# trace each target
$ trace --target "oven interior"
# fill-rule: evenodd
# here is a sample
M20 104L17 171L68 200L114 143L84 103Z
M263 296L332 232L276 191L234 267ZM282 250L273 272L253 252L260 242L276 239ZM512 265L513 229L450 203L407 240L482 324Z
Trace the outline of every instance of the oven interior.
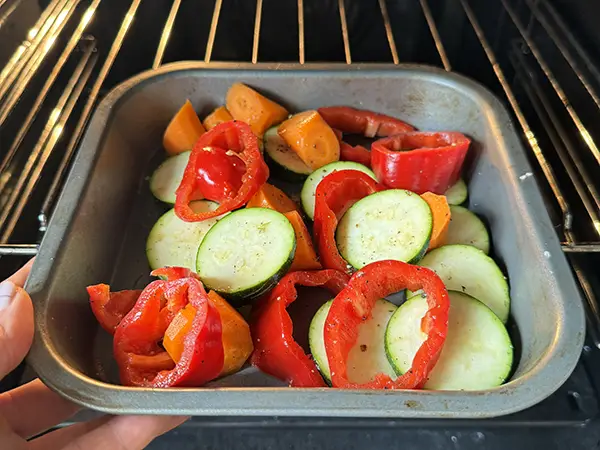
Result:
M597 268L600 263L600 63L599 3L579 0L137 0L0 0L0 271L3 278L35 253L94 105L114 86L134 74L174 61L241 62L335 63L339 64L408 63L427 64L462 73L484 84L504 101L522 138L557 232L584 295L587 318L587 339L579 366L558 392L532 409L493 421L497 424L583 424L598 414L597 386L600 381L600 279ZM23 366L0 384L5 390L21 382L25 370Z

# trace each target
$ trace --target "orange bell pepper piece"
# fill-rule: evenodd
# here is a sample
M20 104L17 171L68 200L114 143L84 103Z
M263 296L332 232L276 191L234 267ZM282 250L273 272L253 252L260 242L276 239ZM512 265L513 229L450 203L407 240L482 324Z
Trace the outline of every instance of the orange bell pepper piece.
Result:
M428 204L432 212L433 220L433 228L429 246L429 250L439 247L445 244L448 229L451 217L450 207L445 196L436 194L429 192L424 192L421 196Z
M202 124L188 99L186 102L172 119L167 128L163 136L163 146L169 155L173 155L191 150L194 145L200 136L206 132Z
M261 137L268 128L284 120L288 115L288 111L278 104L267 98L251 88L241 83L234 83L227 92L226 99L226 108L234 119L242 121L248 124L256 135Z
M310 234L300 214L296 211L291 211L284 214L291 223L294 229L296 237L296 249L294 259L291 266L290 271L311 270L320 270L322 267L318 260L311 238Z
M282 213L293 211L297 211L298 209L297 205L282 191L278 188L270 184L266 183L262 185L262 186L250 200L245 207L249 208L254 207L259 207L272 209Z
M210 291L207 295L219 312L222 326L222 341L224 353L224 360L223 367L219 376L223 376L238 371L246 361L253 350L253 345L249 326L237 310L228 303L214 291ZM163 346L173 361L178 362L183 351L185 335L190 331L196 310L189 304L177 314L166 331L163 341Z
M340 157L340 143L335 132L320 115L317 111L306 111L295 115L281 124L278 129L278 133L302 160L307 165L314 170L332 162L338 161Z
M203 120L203 125L206 130L210 130L221 123L227 122L233 120L233 118L225 106L221 106L216 109Z

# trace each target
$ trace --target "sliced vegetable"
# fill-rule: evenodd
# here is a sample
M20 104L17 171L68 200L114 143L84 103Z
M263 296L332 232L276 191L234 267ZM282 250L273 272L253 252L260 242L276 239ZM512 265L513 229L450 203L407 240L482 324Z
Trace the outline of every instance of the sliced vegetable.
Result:
M288 219L294 228L296 239L296 249L294 259L290 268L290 271L306 270L318 270L322 268L321 264L319 262L314 248L312 243L312 239L308 230L300 214L296 211L291 211L284 214Z
M235 198L242 185L242 178L246 171L245 164L236 153L219 147L211 147L207 146L203 148L203 153L198 159L196 165L196 182L203 197L209 200L220 202L230 199Z
M277 132L277 127L271 127L264 135L265 158L274 176L286 181L303 181L313 170L306 165Z
M446 244L459 244L470 245L477 248L487 254L489 253L489 248L490 244L489 235L485 225L474 213L463 207L459 206L451 206L451 218L446 239Z
M295 115L281 124L278 129L278 133L307 166L314 170L316 170L328 164L339 160L340 154L340 145L335 133L327 123L322 118L317 111L306 111Z
M333 172L348 170L353 170L362 172L368 175L376 182L376 178L373 172L368 168L360 164L348 161L341 161L339 162L335 162L322 167L319 170L313 171L304 183L301 192L301 199L303 208L305 212L310 219L314 219L315 205L315 198L317 187L322 180L328 175Z
M188 99L185 103L173 118L167 127L163 137L163 146L169 155L174 155L180 153L186 152L191 150L197 141L206 131Z
M503 383L510 373L513 359L513 347L506 328L491 310L482 303L467 295L449 290L450 306L447 337L439 359L423 388L437 390L482 390L495 387ZM411 367L411 361L427 336L421 331L421 320L427 309L427 300L419 294L409 299L398 309L389 322L385 337L385 345L391 362L398 374L405 374Z
M451 209L448 204L446 197L434 194L430 192L426 192L420 196L428 203L431 210L433 218L433 227L429 246L429 250L442 246L447 242L447 237L449 226L451 219Z
M206 130L209 130L222 123L227 122L233 120L232 116L229 112L226 107L222 106L217 108L206 117L203 122L203 125Z
M284 108L251 88L241 83L234 83L227 92L226 99L226 108L234 119L247 123L257 136L262 136L266 130L275 124L279 123L285 119L288 115L288 111Z
M248 208L256 208L256 207L272 209L279 212L284 213L298 210L297 205L280 189L268 183L264 183L261 187L249 201L246 206Z
M440 355L446 338L448 319L449 301L447 291L439 277L431 270L398 261L387 260L373 263L356 272L343 290L334 298L325 322L324 339L333 387L342 388L373 389L410 389L422 387L426 382ZM428 308L420 322L421 329L427 336L419 347L408 371L395 380L387 374L380 373L367 383L355 383L350 380L348 374L348 359L350 352L358 341L360 325L371 317L374 305L380 299L405 288L414 291L421 289L426 293Z
M394 378L396 374L388 361L384 343L385 331L389 320L397 309L395 305L380 298L373 306L371 317L359 325L358 336L356 343L349 352L347 364L348 378L352 383L366 383L373 379L377 374L382 373ZM309 342L311 353L321 373L327 382L331 384L331 378L323 336L325 322L331 306L332 300L323 305L317 312L311 322L309 330Z
M369 175L358 171L350 170L330 173L318 184L316 195L315 217L313 229L322 265L326 268L335 269L350 274L353 270L352 266L346 262L340 254L336 242L336 230L338 226L338 218L357 201L377 191L381 188Z
M269 173L267 168L258 149L257 138L246 124L241 122L226 122L215 127L202 136L192 150L188 164L185 170L183 179L177 191L175 207L175 212L180 219L190 222L200 221L216 217L240 207L247 203L250 199L267 180ZM209 212L195 213L190 206L190 202L197 199L199 194L206 190L206 184L197 175L203 159L207 153L204 149L210 147L216 147L235 152L239 158L245 165L245 172L241 179L241 186L234 196L223 200L217 209Z
M363 165L367 167L371 167L371 152L367 149L360 145L352 146L347 143L342 141L340 144L340 161L352 161Z
M263 371L287 382L293 387L324 387L325 384L313 360L306 355L298 343L294 340L292 321L286 309L297 297L296 285L313 287L323 286L335 295L339 293L347 283L348 277L344 273L333 270L291 272L286 275L269 295L261 299L255 306L252 313L251 328L255 350L251 357L251 363Z
M460 171L471 141L461 133L453 132L410 132L381 139L373 143L371 149L371 155L372 167L378 179L385 185L391 188L406 189L421 194L428 191L437 194L442 194L459 179Z
M431 209L423 198L409 191L392 189L371 194L359 200L346 211L339 223L336 233L336 241L339 251L343 258L355 268L359 269L375 261L394 260L409 262L419 261L428 248L433 226L433 219Z
M110 285L102 284L88 286L87 290L92 311L102 328L111 334L114 334L116 328L121 321L134 306L142 291L140 290L127 290L114 292L110 292Z
M294 257L296 242L294 230L291 224L284 215L271 209L261 208L246 208L232 212L211 228L200 245L197 257L197 272L205 285L231 301L250 300L271 289L288 270Z
M333 106L320 108L319 107L318 111L326 122L333 128L340 130L346 134L359 134L371 138L378 136L382 137L413 131L414 127L400 120L393 117L368 111L345 106Z
M462 204L467 200L468 192L466 184L462 178L461 178L444 193L446 197L449 205L460 205Z
M241 369L250 356L253 350L253 344L249 326L239 312L214 291L210 291L207 295L219 311L222 324L222 340L224 352L224 363L220 376L227 375L236 372Z
M150 189L153 195L159 200L170 204L174 204L176 200L176 191L183 178L184 172L189 160L190 152L184 152L169 158L165 161L155 170L150 179Z
M253 347L249 326L240 314L220 296L211 290L207 296L219 312L222 329L222 342L224 354L223 367L219 376L223 376L238 371L243 365L251 354ZM179 362L185 346L185 338L191 329L196 312L192 305L188 304L185 308L179 311L171 322L164 335L163 346L169 355L175 362Z
M446 245L430 252L424 257L420 264L435 271L445 284L448 289L465 293L478 299L492 310L504 324L508 320L510 305L510 299L508 285L505 277L495 262L482 251L474 247L466 245Z
M200 386L218 376L222 369L224 359L220 316L215 306L209 301L201 282L195 278L189 277L172 281L157 280L151 283L144 289L134 307L121 322L115 332L113 350L119 369L121 381L126 386L143 386L159 388L178 386ZM196 310L189 330L186 334L180 359L176 364L159 344L173 319L188 303Z
M147 239L146 249L149 265L153 269L169 266L180 266L192 270L196 270L196 258L199 246L207 232L222 216L216 217L200 222L186 222L177 217L172 208L160 217L151 230ZM218 204L204 200L192 202L191 207L195 213L200 213L217 210Z

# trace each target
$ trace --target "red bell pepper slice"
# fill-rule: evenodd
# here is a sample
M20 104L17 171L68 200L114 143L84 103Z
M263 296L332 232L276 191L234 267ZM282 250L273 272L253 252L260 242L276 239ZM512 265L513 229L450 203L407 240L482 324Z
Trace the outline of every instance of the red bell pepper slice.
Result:
M235 197L242 186L242 178L246 170L245 164L236 153L219 147L207 147L202 148L204 152L198 159L197 164L196 181L203 197L206 199L221 202Z
M342 141L340 144L340 160L345 161L352 161L366 166L371 168L371 153L368 149L363 146L359 145L353 146L347 143Z
M112 335L120 322L134 306L142 291L140 290L126 290L114 292L110 292L110 287L105 284L97 284L99 285L88 286L87 290L92 311L102 328Z
M315 363L303 350L293 337L293 324L286 308L297 299L296 285L309 286L323 286L334 294L338 294L346 285L349 279L347 275L341 272L333 270L322 270L320 271L302 271L292 272L283 277L270 294L262 298L256 305L252 315L251 328L254 345L254 351L251 357L252 364L261 370L289 383L293 387L326 387L325 383L320 375Z
M383 137L406 132L413 131L414 127L396 118L386 115L345 106L319 107L318 112L331 127L348 134L360 134L366 137L371 138L378 136Z
M158 280L151 283L145 288L134 307L121 322L115 332L113 347L115 358L119 366L121 380L124 385L164 388L175 386L199 386L217 377L223 366L224 358L221 322L218 310L209 300L201 282L192 276L171 281ZM183 353L178 363L174 363L167 353L158 345L173 318L188 303L192 305L196 311L190 332L185 336Z
M372 168L379 180L388 187L406 189L421 194L428 191L440 195L444 194L448 188L458 181L463 163L471 140L459 132L411 132L382 139L373 143L371 149Z
M447 334L449 307L449 299L447 291L441 279L432 270L398 261L387 260L371 263L355 273L344 290L339 293L333 301L325 322L324 339L333 386L340 388L373 389L411 389L423 387L429 374L434 367L441 353ZM357 341L359 325L370 317L373 306L378 299L399 291L406 287L413 292L423 288L429 308L421 322L421 330L428 335L415 355L411 368L403 375L394 380L381 372L370 383L359 384L349 381L347 375L347 360L350 351Z
M315 196L314 234L318 247L321 262L324 268L333 269L352 275L353 269L343 258L339 253L335 239L335 233L339 220L348 208L357 201L373 193L383 189L374 179L362 172L353 170L335 171L327 176L318 184Z
M181 182L176 192L175 212L180 219L190 222L201 221L218 216L243 206L258 190L268 179L269 171L259 149L257 138L246 123L238 121L230 121L218 125L202 135L193 148ZM204 181L198 174L199 167L203 167L202 158L206 156L206 148L216 147L237 153L237 157L245 164L245 172L241 179L241 186L236 193L224 199L215 211L195 213L190 206L190 202L202 197Z
M318 111L325 121L333 128L347 134L359 134L369 138L372 138L377 136L382 137L413 131L414 127L400 120L393 117L365 110L344 106L327 107L319 108ZM352 161L371 167L371 154L369 150L361 145L353 146L343 141L340 135L340 159L344 161Z
M198 275L190 269L181 267L173 266L168 266L153 270L151 273L152 276L158 277L166 281L173 281L178 279L192 277L198 279L200 279Z

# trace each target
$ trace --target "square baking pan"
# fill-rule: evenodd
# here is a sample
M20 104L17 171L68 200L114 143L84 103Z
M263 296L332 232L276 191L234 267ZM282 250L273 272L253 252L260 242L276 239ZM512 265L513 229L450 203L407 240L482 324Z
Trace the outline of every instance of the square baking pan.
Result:
M28 360L43 381L62 395L89 408L115 414L152 414L466 418L499 416L525 409L548 397L568 378L579 358L585 334L584 315L580 295L556 235L519 138L503 105L488 90L463 76L424 66L248 65L181 62L138 75L115 88L96 108L46 233L26 287L35 302L36 335ZM509 383L486 391L376 391L290 388L250 367L203 388L165 389L120 387L112 356L111 337L100 329L90 309L85 286L109 281L113 290L141 288L149 281L149 269L145 254L145 241L150 228L166 207L152 198L147 179L161 152L162 135L168 122L187 98L201 116L223 103L226 91L233 82L245 82L294 111L343 104L397 116L422 130L459 130L473 139L465 176L469 187L468 207L486 220L491 232L493 256L507 274L512 302L510 327L515 348L515 368Z

